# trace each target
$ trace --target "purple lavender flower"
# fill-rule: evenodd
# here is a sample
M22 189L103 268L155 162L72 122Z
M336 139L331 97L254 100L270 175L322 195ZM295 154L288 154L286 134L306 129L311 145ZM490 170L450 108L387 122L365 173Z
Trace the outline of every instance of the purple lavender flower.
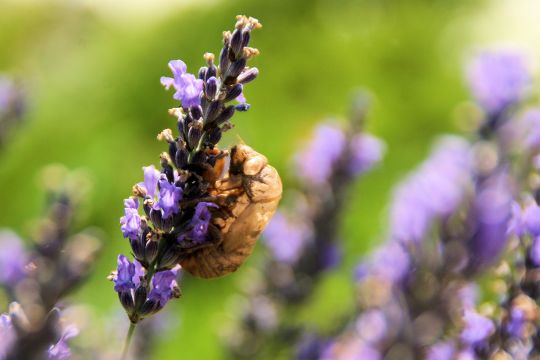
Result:
M143 167L144 175L144 182L139 184L140 186L144 187L146 191L148 196L154 197L161 174L158 170L155 169L154 165L149 165L151 166Z
M391 210L391 238L403 242L418 242L425 236L434 219L450 215L455 211L463 199L465 190L471 183L470 173L471 163L468 144L462 139L455 137L446 137L439 141L429 159L423 163L418 171L397 188Z
M116 292L129 291L130 289L134 289L138 287L140 283L140 278L144 275L144 271L140 263L136 259L132 264L127 257L123 255L118 255L118 264L117 271L113 279L115 284L114 288Z
M173 215L178 213L180 209L179 203L182 198L183 193L182 189L170 183L165 179L161 179L159 182L160 193L159 194L159 199L157 204L157 209L161 209L163 212L163 218L166 219Z
M509 334L514 337L519 339L523 338L527 321L526 315L522 309L515 307L511 309L508 323L506 325L506 329Z
M449 341L445 341L443 342L439 342L430 347L427 354L427 360L451 360L455 359L455 353L456 351L454 342Z
M370 169L381 160L384 154L385 148L384 144L377 138L368 134L359 134L353 138L351 143L352 151L352 157L350 165L350 172L355 176L365 172Z
M308 229L305 225L298 223L294 223L287 219L284 214L277 211L265 230L263 238L266 245L271 251L273 256L277 261L289 264L294 264L298 259L304 246L310 235Z
M535 237L540 235L540 208L537 204L533 202L527 205L522 210L519 204L514 202L512 205L512 218L510 221L508 231L509 233L513 233L518 236L523 236L527 234Z
M384 337L388 329L388 323L385 315L383 311L379 309L372 309L364 312L359 316L356 322L356 330L362 339L372 344L376 343Z
M379 360L383 358L381 353L375 348L359 339L351 338L346 341L338 343L334 343L327 346L320 358L320 360L347 360L351 359L374 360Z
M0 247L3 251L0 251L0 283L10 286L13 286L25 276L25 268L27 261L27 256L20 238L13 232L6 230L0 230Z
M206 240L208 232L208 228L211 218L211 214L208 208L217 208L219 207L215 204L207 202L199 202L196 206L194 215L191 222L192 229L190 233L190 237L193 241L197 242L201 242Z
M535 237L532 243L531 247L529 251L529 256L532 261L534 265L540 267L540 237L536 236L538 237Z
M298 154L296 161L300 176L307 181L315 185L322 185L327 181L336 162L343 153L345 145L345 134L340 128L334 125L326 124L322 124L316 128L314 136L310 143L304 151Z
M358 266L355 272L356 280L362 280L366 275L371 276L375 276L383 278L391 282L400 282L407 274L411 264L409 255L400 243L396 242L387 242L371 255L367 263L363 263Z
M124 200L124 207L125 205L124 214L125 214L120 220L121 226L121 230L124 237L132 240L136 240L139 236L141 225L141 218L138 212L138 199L133 197Z
M531 77L523 56L517 53L499 51L501 52L485 52L478 55L471 63L467 72L469 82L473 95L481 106L490 114L496 114L502 111L506 108L520 101L524 95L527 88L531 81Z
M178 290L178 286L176 281L178 268L173 268L175 269L157 272L154 276L152 280L152 285L153 287L148 297L152 300L158 301L161 307L165 306L166 303L172 298L177 296Z
M7 353L10 349L11 345L12 345L16 335L12 324L10 316L6 314L1 314L0 317L0 359L5 359Z
M194 78L195 76L186 72L187 68L186 64L180 60L174 60L169 62L169 66L173 74L174 78L164 77L161 78L161 82L168 90L172 85L176 90L173 98L182 102L182 107L186 108L199 106L201 101L200 97L203 87L203 80Z
M479 314L472 310L466 310L463 317L464 323L464 328L461 334L461 338L463 342L472 346L476 345L484 341L492 334L495 329L493 322L489 319Z
M510 124L506 127L510 128L507 132L513 131L512 135L517 148L522 151L538 151L540 148L540 107L534 107L525 111L519 118L519 122Z
M510 192L510 186L506 174L496 174L481 185L475 198L471 215L474 222L474 235L469 244L471 251L473 255L472 260L473 267L477 270L494 262L499 256L504 249L506 242L508 225L511 217L512 195Z
M48 350L48 360L67 360L71 358L71 350L67 341L79 334L78 328L73 325L69 325L64 331L59 341L55 344L50 346Z

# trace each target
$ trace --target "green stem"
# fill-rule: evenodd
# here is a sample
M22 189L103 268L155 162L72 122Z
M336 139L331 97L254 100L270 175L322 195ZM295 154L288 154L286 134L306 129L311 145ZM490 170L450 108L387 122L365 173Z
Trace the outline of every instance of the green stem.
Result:
M126 360L130 343L133 336L136 325L137 324L131 323L127 334L126 337L122 354L121 360Z

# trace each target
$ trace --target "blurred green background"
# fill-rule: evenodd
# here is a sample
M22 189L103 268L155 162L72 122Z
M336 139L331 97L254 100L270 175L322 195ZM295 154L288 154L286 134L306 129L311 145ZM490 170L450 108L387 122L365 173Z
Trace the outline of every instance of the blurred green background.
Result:
M105 231L105 248L96 265L94 275L72 299L92 306L96 321L124 321L117 298L105 276L116 266L116 254L130 251L120 232L118 221L123 212L122 199L130 195L131 186L142 179L142 165L159 164L159 153L166 148L156 140L156 133L175 124L166 110L176 104L159 83L159 76L168 75L167 61L181 57L188 65L188 70L195 73L203 63L202 54L207 51L219 53L222 31L232 28L237 13L257 17L265 26L254 34L252 44L262 52L252 63L260 69L260 77L244 92L253 109L235 116L236 128L227 134L225 143L233 144L240 139L266 155L279 170L288 186L295 177L289 162L293 153L308 137L316 122L329 117L346 118L351 93L358 87L369 88L373 96L368 129L385 140L388 150L384 163L354 186L343 220L344 262L323 280L309 306L296 316L323 329L353 306L351 271L360 256L384 237L385 212L392 185L426 154L433 139L438 133L459 131L455 107L469 97L463 79L463 63L474 49L500 42L528 48L532 55L539 50L540 31L533 14L538 14L539 6L534 0L463 1L415 0L324 0L306 1L276 0L178 1L68 1L0 1L0 73L9 73L23 82L29 95L29 111L24 122L0 152L0 191L6 201L0 209L0 227L12 227L28 238L30 221L42 214L44 198L37 180L40 169L51 163L62 163L71 168L85 168L93 181L93 191L81 210L77 227L96 226ZM218 335L231 317L231 309L239 285L264 254L261 246L238 273L218 280L198 280L186 275L182 281L183 298L170 304L172 330L159 332L155 359L218 359L224 356Z

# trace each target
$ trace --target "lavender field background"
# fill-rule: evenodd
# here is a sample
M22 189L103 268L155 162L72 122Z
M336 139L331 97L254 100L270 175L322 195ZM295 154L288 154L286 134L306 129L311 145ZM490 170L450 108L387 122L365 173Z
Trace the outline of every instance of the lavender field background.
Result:
M353 270L360 257L383 240L387 226L387 205L393 185L426 156L437 134L462 132L464 105L470 97L465 81L464 64L475 50L500 46L523 49L535 65L540 54L540 27L529 15L540 9L534 1L460 1L389 0L379 1L326 0L310 1L209 1L180 4L165 2L143 7L122 1L110 8L100 3L60 1L0 1L0 70L21 82L27 99L24 121L12 131L0 149L0 191L5 201L0 210L0 227L9 227L28 238L32 221L43 213L44 197L38 175L45 165L58 162L72 169L84 169L93 187L79 209L75 229L93 226L101 229L104 246L91 276L70 299L87 306L89 327L73 342L81 346L103 328L126 321L107 276L114 267L117 254L127 250L119 226L123 199L131 193L131 185L141 180L141 166L158 163L162 145L156 139L157 132L174 125L166 110L176 105L159 83L160 76L168 75L167 61L181 57L195 73L204 51L220 51L219 35L238 13L257 17L264 26L252 41L262 54L252 62L261 72L245 95L254 107L235 122L236 128L226 134L224 144L233 144L241 140L267 156L283 177L285 195L294 182L296 169L291 162L294 152L307 141L317 122L329 118L346 119L352 93L359 88L368 90L372 98L367 128L386 143L386 156L379 166L354 184L343 212L343 259L337 268L323 276L308 304L295 314L291 322L306 323L315 328L330 328L354 308ZM238 288L249 279L255 268L268 254L260 243L245 265L232 275L214 280L198 280L185 273L182 279L182 298L170 305L155 335L154 359L226 359L221 335L238 305ZM278 355L288 359L290 354L284 351Z

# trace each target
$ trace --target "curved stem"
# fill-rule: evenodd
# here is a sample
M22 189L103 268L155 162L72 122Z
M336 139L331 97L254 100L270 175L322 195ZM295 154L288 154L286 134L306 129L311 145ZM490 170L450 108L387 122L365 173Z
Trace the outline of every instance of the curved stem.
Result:
M130 326L127 334L126 337L123 350L122 353L121 360L126 360L130 343L135 330L136 324L130 322Z

